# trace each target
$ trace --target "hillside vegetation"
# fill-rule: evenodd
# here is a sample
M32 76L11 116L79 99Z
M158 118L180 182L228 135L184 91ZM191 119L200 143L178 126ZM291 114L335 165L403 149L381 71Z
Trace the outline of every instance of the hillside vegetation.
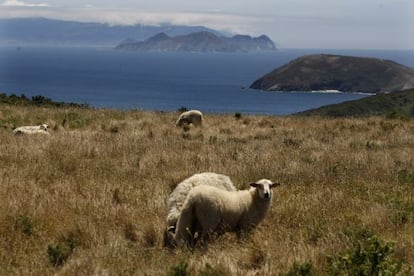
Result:
M312 116L343 117L354 117L383 116L391 118L394 117L405 118L414 117L414 89L413 89L387 94L380 94L353 101L349 101L342 103L325 106L319 108L297 113L297 115Z
M406 276L414 265L414 121L372 117L364 119L332 119L297 117L206 115L203 127L184 129L174 127L178 113L100 110L70 107L57 108L0 104L0 275L284 275L392 275L398 272ZM241 190L251 182L265 177L284 184L274 191L273 205L266 219L247 239L239 241L232 233L224 235L204 249L170 251L162 248L162 239L166 221L168 195L180 181L196 173L210 171L229 175ZM51 124L51 136L12 136L11 126L44 123Z
M26 106L59 107L88 107L88 105L86 104L71 103L59 102L53 101L52 99L39 95L33 96L29 98L23 94L19 96L14 94L8 95L4 93L0 93L0 104L16 105L21 106Z

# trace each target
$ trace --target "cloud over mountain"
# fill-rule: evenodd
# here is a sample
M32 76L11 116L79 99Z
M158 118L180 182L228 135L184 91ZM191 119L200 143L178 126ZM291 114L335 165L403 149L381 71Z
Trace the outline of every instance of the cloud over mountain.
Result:
M50 6L46 3L36 3L38 4L28 3L23 1L15 0L7 0L0 4L1 6L10 7L48 7Z

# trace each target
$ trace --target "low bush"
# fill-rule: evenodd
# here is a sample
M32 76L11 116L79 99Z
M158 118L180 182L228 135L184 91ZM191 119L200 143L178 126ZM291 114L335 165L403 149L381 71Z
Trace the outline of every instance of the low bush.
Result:
M350 252L343 253L337 256L328 258L328 270L329 274L334 275L397 275L402 269L403 261L394 255L394 243L381 241L378 236L370 234L358 242Z

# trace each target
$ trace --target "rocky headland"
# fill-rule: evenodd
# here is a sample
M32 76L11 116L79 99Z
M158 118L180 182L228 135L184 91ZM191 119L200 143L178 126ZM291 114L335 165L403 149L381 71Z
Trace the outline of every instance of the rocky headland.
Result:
M394 92L409 89L414 87L414 69L402 65L389 60L370 58L347 56L322 54L299 57L267 74L255 81L249 88L270 91L333 91L350 92L381 93Z

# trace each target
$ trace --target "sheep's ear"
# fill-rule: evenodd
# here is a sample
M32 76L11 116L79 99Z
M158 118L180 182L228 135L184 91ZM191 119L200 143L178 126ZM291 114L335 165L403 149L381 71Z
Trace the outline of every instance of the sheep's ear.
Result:
M258 184L256 183L250 183L249 185L252 187L258 187Z
M277 182L273 182L270 186L270 188L274 188L281 185L281 184Z

